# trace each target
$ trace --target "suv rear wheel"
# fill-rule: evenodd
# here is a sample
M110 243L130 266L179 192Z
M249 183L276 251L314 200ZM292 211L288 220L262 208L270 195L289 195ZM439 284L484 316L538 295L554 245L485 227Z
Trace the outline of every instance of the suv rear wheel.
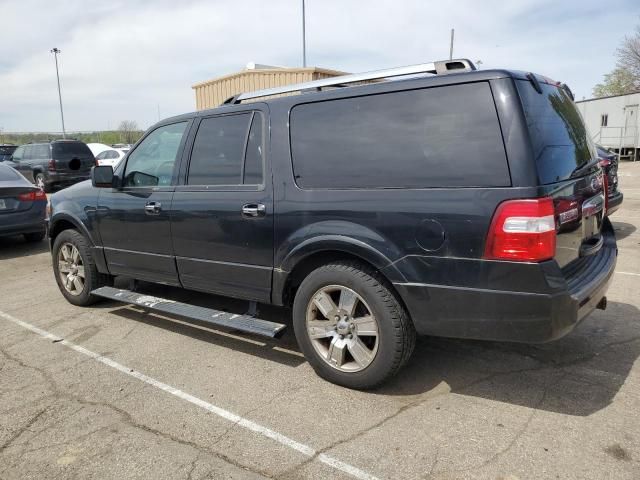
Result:
M415 344L415 329L404 308L382 278L376 272L357 262L340 262L326 265L315 270L304 279L296 294L293 309L293 321L297 341L305 356L318 375L334 383L350 388L364 389L375 387L396 373L409 359Z
M39 172L34 175L35 184L40 188L47 193L50 193L50 188L51 187L46 184L45 177L44 173L40 172Z
M111 284L112 277L98 272L88 243L84 236L75 230L65 230L56 237L52 250L53 260L53 267L56 281L61 292L70 303L80 306L86 306L94 303L99 299L90 294L91 291L102 286Z

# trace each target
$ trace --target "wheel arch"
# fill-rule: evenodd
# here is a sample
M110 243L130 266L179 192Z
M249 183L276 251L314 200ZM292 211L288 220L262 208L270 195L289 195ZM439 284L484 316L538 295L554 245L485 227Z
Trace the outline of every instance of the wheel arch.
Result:
M279 267L274 270L272 300L273 304L290 306L298 286L309 273L322 265L337 261L357 261L380 273L392 289L393 283L405 281L404 277L387 257L369 245L356 239L334 236L315 239L304 242L292 250Z
M73 229L79 231L89 242L91 247L95 246L95 243L89 232L82 222L70 215L66 214L58 214L50 222L48 231L51 248L53 246L55 239L63 230Z

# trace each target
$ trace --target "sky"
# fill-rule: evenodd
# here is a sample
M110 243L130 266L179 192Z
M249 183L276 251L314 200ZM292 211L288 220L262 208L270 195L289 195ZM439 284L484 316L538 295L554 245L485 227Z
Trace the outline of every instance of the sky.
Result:
M59 62L66 130L70 132L115 129L122 120L134 120L144 130L161 118L195 110L194 83L241 70L248 62L293 67L302 65L301 26L301 0L56 0L0 0L0 129L6 132L61 131L53 47L60 48ZM522 0L437 2L425 0L306 0L307 65L352 72L359 72L413 64L448 58L450 29L455 28L454 56L481 61L480 68L513 68L539 73L569 84L578 99L591 97L591 88L615 67L615 49L640 21L640 0Z

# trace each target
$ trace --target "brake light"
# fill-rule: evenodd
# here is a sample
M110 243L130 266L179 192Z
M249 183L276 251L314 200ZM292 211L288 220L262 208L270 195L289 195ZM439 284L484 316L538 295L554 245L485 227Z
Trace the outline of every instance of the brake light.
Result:
M495 212L487 235L484 258L502 260L537 262L553 258L556 250L556 231L553 200L549 197L538 199L510 200L500 204Z
M56 169L56 164L54 159L50 159L48 163L48 170L51 171L55 171Z
M18 199L21 201L28 201L45 200L46 202L47 198L45 192L40 189L36 190L35 190L23 193L18 195Z
M603 168L607 167L611 164L611 160L610 160L606 158L602 158L599 162L599 166Z

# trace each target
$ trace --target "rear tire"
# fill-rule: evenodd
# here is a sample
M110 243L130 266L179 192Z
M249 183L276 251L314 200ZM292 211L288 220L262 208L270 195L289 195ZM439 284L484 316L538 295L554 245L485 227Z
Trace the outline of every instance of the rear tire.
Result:
M26 241L29 242L41 242L44 238L47 232L43 231L41 232L29 233L23 234Z
M368 389L379 385L394 375L409 359L414 349L416 336L414 327L406 311L384 278L374 270L360 263L347 261L327 264L311 272L302 282L296 293L293 308L293 323L297 341L306 358L317 374L330 382L352 389Z
M66 300L75 305L82 306L88 306L98 301L99 297L92 296L90 292L97 288L112 284L112 276L99 273L92 255L89 243L85 237L76 230L69 229L62 232L55 239L52 251L54 275L59 288Z

